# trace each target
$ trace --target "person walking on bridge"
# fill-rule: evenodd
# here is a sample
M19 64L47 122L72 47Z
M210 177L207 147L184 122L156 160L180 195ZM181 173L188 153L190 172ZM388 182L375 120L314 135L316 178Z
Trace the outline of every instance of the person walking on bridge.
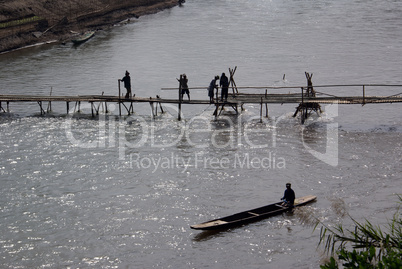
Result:
M131 82L130 73L126 70L125 76L121 79L122 80L119 80L124 82L124 87L126 88L127 92L125 96L126 99L132 97L131 90Z

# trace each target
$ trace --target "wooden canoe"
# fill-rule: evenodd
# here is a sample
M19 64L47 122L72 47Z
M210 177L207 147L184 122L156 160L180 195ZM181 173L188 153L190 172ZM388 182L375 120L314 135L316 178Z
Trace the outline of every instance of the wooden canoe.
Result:
M255 209L249 210L225 217L217 219L212 220L198 224L193 225L189 226L193 229L202 230L211 230L224 229L235 226L264 219L272 216L280 214L284 212L292 210L293 209L282 205L283 202L276 203L257 208ZM305 205L316 200L317 196L309 195L295 199L294 207L297 207Z
M84 42L88 40L94 36L95 32L96 31L89 31L85 33L81 35L80 35L74 39L72 39L72 42L75 44L79 44Z

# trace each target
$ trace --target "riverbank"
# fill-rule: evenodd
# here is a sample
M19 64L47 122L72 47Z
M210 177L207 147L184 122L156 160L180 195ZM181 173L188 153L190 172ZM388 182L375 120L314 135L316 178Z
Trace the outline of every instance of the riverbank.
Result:
M145 15L155 13L178 5L178 0L124 0L120 1L106 0L82 0L78 2L71 0L56 0L52 1L40 0L6 0L1 2L0 17L0 53L36 44L58 41L63 42L69 41L74 34L84 32L90 30L104 30L120 22Z

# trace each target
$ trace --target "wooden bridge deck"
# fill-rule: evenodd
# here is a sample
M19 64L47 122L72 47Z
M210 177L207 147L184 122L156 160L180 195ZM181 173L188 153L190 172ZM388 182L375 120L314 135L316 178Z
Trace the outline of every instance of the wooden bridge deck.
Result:
M225 106L230 106L238 113L239 106L243 109L243 104L261 104L260 115L262 121L263 109L263 105L265 105L266 117L268 117L268 104L299 104L294 115L294 118L301 111L302 125L311 111L321 112L320 104L361 104L398 103L402 102L402 93L390 96L365 96L363 91L363 96L332 96L325 94L319 93L314 97L310 97L305 94L299 93L277 94L249 94L243 93L229 94L227 101L223 102L218 100L213 103L215 110L213 114L217 118L221 113ZM91 104L92 116L99 113L100 104L104 102L106 109L106 113L108 112L107 103L117 103L119 107L119 115L122 116L122 107L124 107L129 115L134 112L133 103L149 103L151 107L152 115L155 119L157 112L158 104L163 114L163 108L161 104L178 104L178 120L181 120L181 106L185 104L211 105L210 100L184 100L155 97L150 97L146 98L142 97L124 98L117 96L95 95L65 96L16 95L0 95L0 112L10 112L9 104L20 102L35 102L39 105L41 115L51 111L51 102L66 102L67 114L70 113L69 106L70 102L75 102L74 113L78 105L78 111L80 111L81 102L88 102ZM49 102L46 111L42 105L43 102ZM6 107L2 106L6 101Z
M342 104L357 104L380 103L391 103L402 102L402 95L392 96L347 96L343 97L331 96L302 97L300 92L300 94L259 94L261 95L253 94L239 94L229 100L232 102L243 103L278 103L282 104L287 103L292 103L299 104L303 102L308 103L335 104L335 103Z
M302 97L301 94L242 94L241 93L234 95L230 94L226 103L233 104L253 104L268 103L279 104L291 103L298 104L303 102L307 103L336 104L358 104L381 103L395 103L402 102L402 95L388 96L346 96L342 97L332 96ZM146 102L171 103L176 104L180 103L185 104L210 104L209 100L183 100L163 98L151 97L146 98L142 97L135 97L127 99L116 96L94 95L65 96L17 95L0 95L0 102L84 102L113 102L117 103L132 102ZM216 103L224 103L219 101Z

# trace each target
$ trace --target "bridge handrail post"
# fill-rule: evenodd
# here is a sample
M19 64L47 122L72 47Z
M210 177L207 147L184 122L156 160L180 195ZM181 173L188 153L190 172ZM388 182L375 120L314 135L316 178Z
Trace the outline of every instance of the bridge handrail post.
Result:
M120 83L121 79L118 79L118 89L119 93L118 91L119 106L119 116L121 116L121 90Z
M362 106L366 105L365 104L365 85L363 85L363 99Z
M178 97L179 101L178 106L178 121L181 121L181 112L182 96L182 87L183 75L181 74L180 76L178 92Z

